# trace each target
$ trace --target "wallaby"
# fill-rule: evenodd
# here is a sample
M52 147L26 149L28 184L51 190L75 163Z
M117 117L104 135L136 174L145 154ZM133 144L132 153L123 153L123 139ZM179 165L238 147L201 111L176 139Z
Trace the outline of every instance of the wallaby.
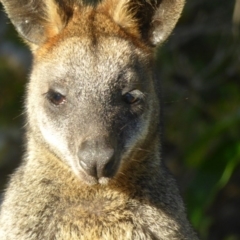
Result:
M175 182L164 166L161 156L160 102L161 96L159 84L154 63L154 50L168 37L180 15L184 4L184 0L104 0L94 5L85 4L79 0L1 0L8 15L19 33L31 48L34 58L30 81L27 87L26 108L26 151L22 164L12 176L4 196L0 214L0 240L98 240L143 240L148 239L171 240L194 240L198 239L186 217L184 206Z

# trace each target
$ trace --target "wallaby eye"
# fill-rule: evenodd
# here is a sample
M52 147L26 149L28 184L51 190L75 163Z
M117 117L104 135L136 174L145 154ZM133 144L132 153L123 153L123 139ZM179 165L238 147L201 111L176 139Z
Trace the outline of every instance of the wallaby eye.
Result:
M140 91L136 89L130 92L128 92L123 95L123 99L126 103L131 104L137 103L138 102L142 99L143 95L144 94Z
M51 90L51 92L50 90L47 94L47 99L53 104L57 106L65 103L66 101L66 97L61 94L62 93L56 92Z

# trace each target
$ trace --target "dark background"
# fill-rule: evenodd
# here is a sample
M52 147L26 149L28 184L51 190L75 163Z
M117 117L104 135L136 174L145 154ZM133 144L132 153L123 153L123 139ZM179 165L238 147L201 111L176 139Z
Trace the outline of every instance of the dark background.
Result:
M185 200L189 218L203 240L240 240L240 85L240 42L238 27L232 23L235 0L188 0L181 19L176 29L169 39L158 51L158 65L163 87L164 121L164 158L167 164L178 180L182 194ZM24 113L24 88L31 65L31 55L26 47L19 38L0 7L0 145L0 189L4 189L8 176L19 163L23 152ZM240 12L236 18L240 17Z

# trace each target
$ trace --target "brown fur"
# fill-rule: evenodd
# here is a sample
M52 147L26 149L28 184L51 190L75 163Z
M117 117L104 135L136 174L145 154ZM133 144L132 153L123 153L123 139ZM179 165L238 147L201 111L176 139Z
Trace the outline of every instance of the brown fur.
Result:
M145 1L115 0L106 0L94 7L83 5L81 1L63 0L28 1L24 0L1 0L14 25L29 44L34 54L34 64L27 90L26 106L27 114L27 147L23 162L13 175L6 191L0 214L0 240L34 240L38 239L51 240L91 240L95 239L138 240L153 239L170 240L194 240L198 239L187 220L184 207L175 182L164 166L161 159L160 119L160 101L159 82L154 71L154 46L161 44L171 32L181 12L184 2L180 0ZM25 26L26 18L32 21ZM36 6L39 11L32 11Z

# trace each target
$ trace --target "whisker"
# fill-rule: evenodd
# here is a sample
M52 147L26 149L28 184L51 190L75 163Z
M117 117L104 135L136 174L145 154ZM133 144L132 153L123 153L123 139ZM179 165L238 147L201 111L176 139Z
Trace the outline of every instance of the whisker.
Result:
M148 153L152 153L152 151L146 149L140 148L135 148L138 150L143 151Z
M28 121L26 122L25 123L21 128L21 129L25 129L29 123Z
M120 130L121 131L125 128L131 123L129 122L123 126ZM121 132L120 131L120 133L121 133Z
M126 176L126 174L124 174L124 173L120 171L119 174L120 174L124 176Z
M23 115L25 115L26 111L24 111L18 115L17 116L12 119L15 120Z

